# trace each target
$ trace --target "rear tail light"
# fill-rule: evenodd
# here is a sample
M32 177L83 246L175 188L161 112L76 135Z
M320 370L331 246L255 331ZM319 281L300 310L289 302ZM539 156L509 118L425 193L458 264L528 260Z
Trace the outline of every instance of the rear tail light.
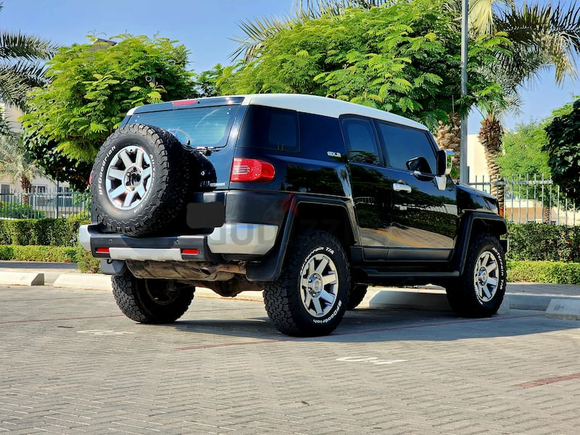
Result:
M267 162L255 159L234 158L230 181L235 182L249 182L258 181L263 182L272 181L275 176L275 169L273 165Z

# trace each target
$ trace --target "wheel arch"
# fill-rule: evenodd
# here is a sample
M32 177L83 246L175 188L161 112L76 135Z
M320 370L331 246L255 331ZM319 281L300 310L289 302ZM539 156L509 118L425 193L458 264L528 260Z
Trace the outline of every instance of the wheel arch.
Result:
M459 230L453 262L461 275L464 270L468 248L472 238L475 234L484 233L491 234L499 240L502 235L507 233L507 225L503 216L487 213L476 212L465 215L462 220ZM507 243L502 243L502 244L507 252Z
M249 281L272 281L278 278L281 272L289 242L296 232L304 230L320 230L325 231L335 236L348 254L350 246L357 243L360 237L354 223L354 211L347 201L342 199L314 197L295 195L289 203L283 229L275 246L260 263L249 264L247 268L247 277Z

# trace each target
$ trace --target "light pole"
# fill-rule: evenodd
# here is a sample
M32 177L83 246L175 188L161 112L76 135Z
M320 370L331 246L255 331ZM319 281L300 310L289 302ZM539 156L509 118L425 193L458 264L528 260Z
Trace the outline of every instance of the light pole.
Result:
M467 70L468 48L468 16L469 0L462 0L462 14L461 37L461 96L463 97L467 96ZM468 115L467 113L461 118L460 141L460 183L465 184L469 182L467 159L468 124Z

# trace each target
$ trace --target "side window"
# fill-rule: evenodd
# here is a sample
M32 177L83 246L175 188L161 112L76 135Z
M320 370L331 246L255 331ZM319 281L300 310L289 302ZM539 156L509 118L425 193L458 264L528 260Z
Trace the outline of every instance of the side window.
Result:
M390 166L397 169L412 171L418 171L422 173L429 174L435 173L436 165L436 159L434 151L426 132L419 130L381 123L379 123L379 130L388 160Z
M333 151L345 155L345 147L344 142L340 128L339 119L330 117L300 112L299 114L300 126L300 142L302 150L308 157L324 159L328 158L328 152Z
M348 118L343 121L342 125L347 147L349 160L353 162L377 165L380 163L377 144L375 138L372 122L368 120L355 118Z
M245 117L240 137L240 146L245 147L253 147L289 151L299 151L297 114L295 111L255 105L251 105Z

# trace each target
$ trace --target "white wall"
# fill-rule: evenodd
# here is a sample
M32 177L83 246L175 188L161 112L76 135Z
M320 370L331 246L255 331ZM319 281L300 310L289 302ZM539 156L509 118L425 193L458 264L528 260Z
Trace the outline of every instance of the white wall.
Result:
M477 181L481 182L484 175L487 182L489 179L489 175L483 147L480 142L476 134L468 135L467 164L469 168L469 182L475 182L477 176Z

